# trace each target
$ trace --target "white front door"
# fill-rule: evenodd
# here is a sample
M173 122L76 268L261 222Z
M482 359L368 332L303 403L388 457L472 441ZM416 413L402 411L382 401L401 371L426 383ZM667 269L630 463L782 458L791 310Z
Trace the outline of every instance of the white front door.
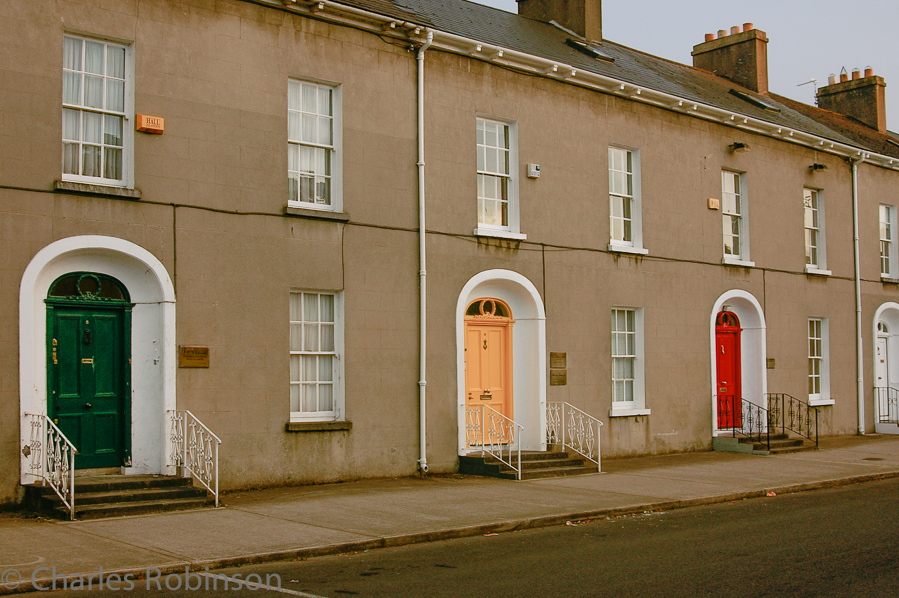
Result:
M875 387L888 387L890 382L889 369L888 342L888 337L877 337L875 347Z

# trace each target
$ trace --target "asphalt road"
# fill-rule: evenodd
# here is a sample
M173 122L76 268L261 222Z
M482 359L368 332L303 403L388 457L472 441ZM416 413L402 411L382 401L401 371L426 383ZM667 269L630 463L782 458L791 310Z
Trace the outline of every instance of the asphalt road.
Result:
M899 594L899 478L847 487L664 512L653 512L525 531L408 546L354 554L193 573L185 586L185 576L133 581L134 588L119 582L117 591L61 591L51 594L55 597L149 595L273 597L286 595L334 598L356 596L405 597L571 597L603 596L654 597L819 597L836 596L896 598ZM273 589L249 587L234 580L267 584Z

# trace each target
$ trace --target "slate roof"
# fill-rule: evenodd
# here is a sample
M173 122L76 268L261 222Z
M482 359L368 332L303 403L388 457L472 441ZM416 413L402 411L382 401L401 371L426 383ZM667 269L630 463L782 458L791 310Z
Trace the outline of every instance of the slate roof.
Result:
M567 44L570 34L553 25L465 0L338 0L340 3L412 22L480 42L532 55L573 66L577 69L613 78L632 85L669 94L681 99L709 105L773 124L886 155L899 157L899 146L888 141L889 136L899 142L899 136L892 134L886 136L846 118L773 94L760 95L706 71L647 54L607 40L593 45L614 60L610 61L591 57ZM733 94L732 89L761 99L779 110L775 112L753 104Z

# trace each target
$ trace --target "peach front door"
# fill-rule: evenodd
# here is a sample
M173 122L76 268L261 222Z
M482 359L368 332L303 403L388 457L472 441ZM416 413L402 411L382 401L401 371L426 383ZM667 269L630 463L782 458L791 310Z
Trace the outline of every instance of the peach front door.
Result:
M472 407L487 405L509 418L513 418L511 334L513 321L507 306L492 299L475 301L468 309L465 320L465 377L467 406Z

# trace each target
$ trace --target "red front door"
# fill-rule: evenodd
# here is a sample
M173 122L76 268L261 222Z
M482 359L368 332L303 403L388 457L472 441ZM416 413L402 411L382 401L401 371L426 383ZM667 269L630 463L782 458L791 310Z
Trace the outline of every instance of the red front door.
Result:
M727 429L738 428L742 426L741 385L740 325L737 316L730 312L720 312L716 322L716 358L717 384L715 390L717 397L718 429Z

